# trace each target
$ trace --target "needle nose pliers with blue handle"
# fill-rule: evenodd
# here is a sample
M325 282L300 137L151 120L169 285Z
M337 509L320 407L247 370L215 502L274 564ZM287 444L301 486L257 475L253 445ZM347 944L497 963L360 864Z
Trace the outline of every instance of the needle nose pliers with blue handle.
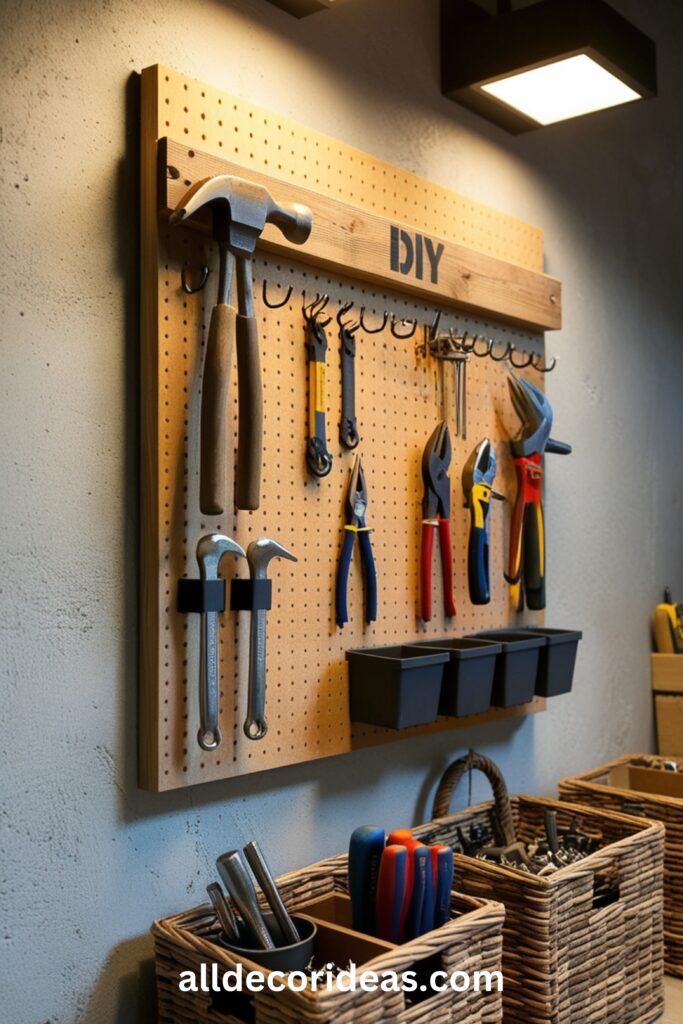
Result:
M346 498L347 523L344 528L344 538L338 570L336 594L336 622L340 628L349 620L347 598L348 578L356 537L358 535L365 580L365 622L374 622L377 618L377 579L375 563L370 538L370 529L366 524L365 518L368 502L367 490L360 457L356 454Z

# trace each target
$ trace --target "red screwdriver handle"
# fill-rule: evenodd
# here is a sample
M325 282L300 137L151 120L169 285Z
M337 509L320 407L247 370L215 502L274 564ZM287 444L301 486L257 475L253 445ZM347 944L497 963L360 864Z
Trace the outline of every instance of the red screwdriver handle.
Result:
M432 521L423 521L422 530L421 553L420 585L421 601L421 619L427 623L432 617L432 565L434 538L436 523Z
M456 613L454 594L454 576L452 546L450 523L448 519L440 518L438 524L440 540L442 572L445 610L448 617L454 617Z

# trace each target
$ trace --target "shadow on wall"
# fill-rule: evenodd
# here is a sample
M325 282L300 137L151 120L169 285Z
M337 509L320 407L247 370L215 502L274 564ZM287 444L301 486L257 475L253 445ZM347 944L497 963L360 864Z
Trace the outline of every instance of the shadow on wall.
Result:
M89 999L87 1006L79 1020L83 1024L101 1024L105 1020L111 1024L128 1024L132 1021L151 1022L157 1020L155 969L150 936L144 935L117 945L109 956Z

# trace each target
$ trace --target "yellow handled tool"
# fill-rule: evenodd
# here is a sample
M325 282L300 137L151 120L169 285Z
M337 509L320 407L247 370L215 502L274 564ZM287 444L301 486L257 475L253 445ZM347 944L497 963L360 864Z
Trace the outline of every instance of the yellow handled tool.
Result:
M664 602L656 606L653 617L653 627L655 646L658 653L683 654L683 605L673 603L670 588L666 587L664 595Z

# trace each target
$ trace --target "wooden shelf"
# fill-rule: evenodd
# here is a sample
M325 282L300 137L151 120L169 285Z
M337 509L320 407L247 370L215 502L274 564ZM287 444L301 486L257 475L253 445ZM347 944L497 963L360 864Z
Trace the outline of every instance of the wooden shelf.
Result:
M302 246L288 242L277 228L267 225L260 242L262 250L288 256L302 263L353 276L358 279L471 312L538 330L553 330L561 328L561 283L552 277L457 244L446 239L429 236L404 223L381 216L280 179L210 155L165 137L159 141L159 200L162 213L169 213L182 199L188 187L199 180L218 175L245 176L266 188L276 200L303 203L313 210L313 229L309 240ZM209 220L195 219L187 226L209 232ZM400 266L407 266L412 248L412 266L403 274Z

